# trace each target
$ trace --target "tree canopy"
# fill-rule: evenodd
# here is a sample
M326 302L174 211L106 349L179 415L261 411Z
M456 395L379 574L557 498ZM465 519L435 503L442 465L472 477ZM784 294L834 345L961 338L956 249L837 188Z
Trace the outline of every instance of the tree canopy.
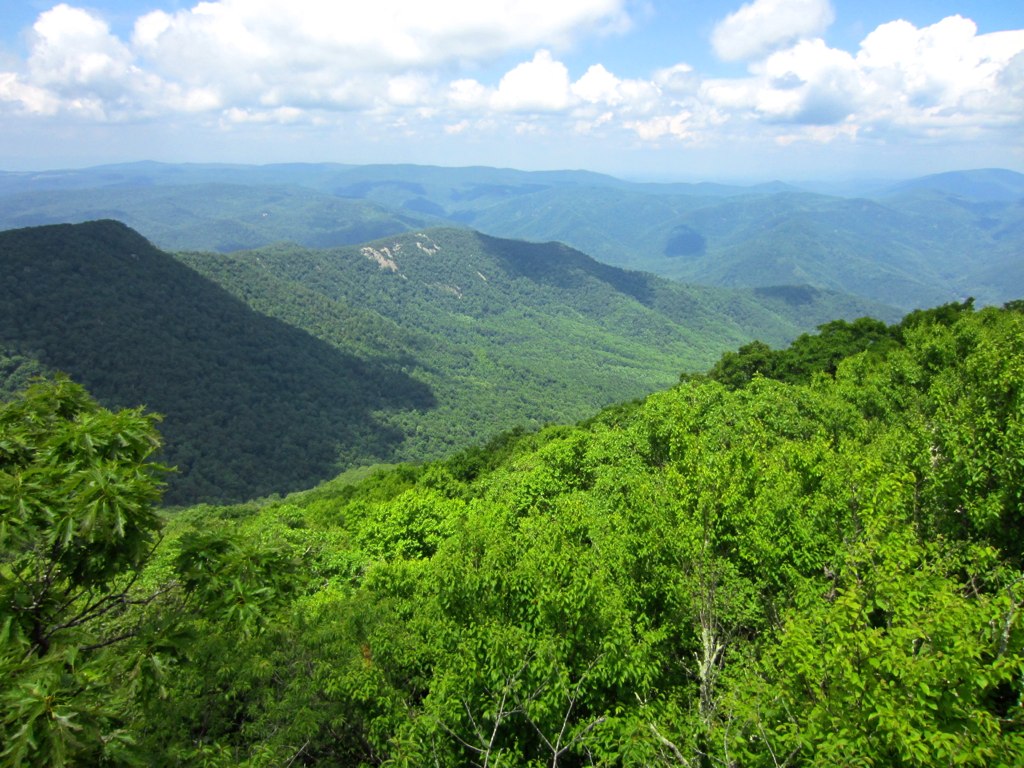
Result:
M611 408L579 424L516 432L443 461L383 469L361 479L347 476L281 500L186 510L167 521L165 539L136 580L137 593L174 595L140 605L131 653L115 658L97 646L119 626L77 643L94 685L107 691L104 728L65 732L67 749L113 761L145 758L148 765L507 766L1016 766L1024 762L1024 537L1020 536L1024 481L1024 316L1014 308L974 310L970 305L921 317L852 354L812 354L798 382L753 375L742 387L698 376L637 402ZM7 744L32 714L8 707ZM25 691L21 672L0 684L6 702ZM845 349L848 327L829 331ZM882 330L868 322L853 324L870 336Z

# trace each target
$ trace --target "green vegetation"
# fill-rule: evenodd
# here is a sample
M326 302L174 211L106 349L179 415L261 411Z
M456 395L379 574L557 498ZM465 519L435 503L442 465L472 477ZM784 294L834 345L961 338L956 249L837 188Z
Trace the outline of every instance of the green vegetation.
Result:
M705 285L760 287L807 284L910 310L973 296L982 304L999 304L1024 293L1024 269L1019 258L1024 240L1024 174L995 170L965 171L920 178L858 198L821 194L778 183L744 187L709 184L642 184L586 172L529 172L481 167L455 168L403 165L340 166L331 164L242 166L137 164L26 175L0 172L0 228L108 218L124 221L163 248L228 251L289 241L309 248L349 244L431 226L468 226L497 237L565 243L605 263Z
M868 353L874 357L885 357L893 348L903 345L916 328L925 325L952 326L962 315L974 311L974 299L970 298L960 303L955 302L927 310L917 310L908 314L897 324L889 326L880 321L865 317L851 322L837 320L821 325L815 334L802 334L785 349L775 350L760 340L742 346L735 352L726 352L708 373L708 377L733 389L746 386L757 376L790 383L808 383L819 373L835 374L840 362L860 352ZM1022 302L1014 301L1006 304L1004 309L1021 312ZM681 380L698 378L683 373Z
M89 609L92 583L124 596L119 607L44 647L32 638L28 571L67 574L91 550L74 547L67 572L59 549L62 509L81 507L74 496L53 492L37 517L11 516L18 505L5 502L1 561L1 648L4 761L49 764L408 766L1016 766L1024 762L1024 388L1024 316L1017 305L975 311L969 302L918 313L891 329L870 321L832 323L785 354L759 350L785 381L754 375L745 381L695 377L636 402L610 408L577 425L510 433L439 462L383 469L363 479L345 478L277 501L190 509L166 520L163 542L149 558L120 556L154 535L149 516L121 532L110 515L95 518L94 540L117 556L80 591L49 603L57 626ZM0 488L61 487L91 455L107 456L115 478L144 460L153 440L119 439L122 428L86 429L93 418L152 436L140 413L108 414L90 404L62 410L46 385L0 410ZM108 453L111 442L149 447ZM130 491L116 498L132 506L138 494Z
M228 255L187 253L172 258L120 223L107 221L0 232L0 374L0 397L9 396L39 371L65 371L111 409L143 404L165 416L163 461L176 467L165 499L170 504L235 501L308 488L352 466L436 458L520 425L534 430L545 423L573 421L611 403L638 397L676 381L680 370L704 370L725 350L757 336L779 345L825 320L871 313L875 305L814 289L762 292L694 288L602 265L567 247L498 240L464 230L427 230L355 247L313 251L288 245Z
M0 227L8 228L109 219L121 221L167 250L212 250L225 252L287 241L300 242L315 248L363 242L378 237L423 226L424 218L413 214L390 211L368 201L349 199L290 185L236 184L210 182L202 184L181 184L158 186L115 186L98 189L33 191L0 200Z
M325 343L300 330L258 313L119 223L97 223L0 232L0 256L6 276L0 283L0 347L10 351L1 369L13 374L0 383L5 394L37 370L68 372L108 407L120 408L142 404L165 415L163 461L178 467L166 498L171 504L206 499L243 499L313 485L352 463L370 463L390 456L402 436L379 419L379 410L431 408L435 401L429 389L397 369Z
M161 467L148 460L159 444L154 417L135 410L112 413L99 407L80 386L59 378L51 384L36 384L0 411L0 677L4 681L0 693L0 760L5 765L60 765L71 762L100 764L102 757L117 758L129 741L120 729L121 713L111 700L111 668L96 663L100 650L135 637L140 632L131 619L151 598L139 598L135 588L138 572L152 554L161 525L153 506L159 498Z

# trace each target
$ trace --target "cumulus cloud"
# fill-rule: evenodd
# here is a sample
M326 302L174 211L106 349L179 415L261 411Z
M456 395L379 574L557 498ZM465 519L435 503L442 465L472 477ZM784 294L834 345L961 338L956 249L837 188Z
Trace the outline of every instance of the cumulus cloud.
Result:
M702 102L731 116L733 121L788 126L778 134L781 142L791 142L802 136L811 141L829 141L841 137L890 134L970 136L973 132L1011 125L1024 126L1024 101L1012 85L1017 58L1024 55L1024 30L979 35L973 21L955 15L920 29L904 20L883 24L866 36L855 54L829 47L821 38L801 40L750 64L748 77L706 80L701 86ZM794 127L805 126L803 133Z
M844 51L829 48L821 39L810 41L802 41L793 47L773 54L753 68L754 76L747 79L708 82L706 91L708 98L717 106L737 111L748 111L772 122L790 122L811 125L828 125L838 123L857 111L861 100L870 87L852 56Z
M980 35L974 22L956 15L920 28L903 20L884 24L867 34L856 51L832 48L823 37L834 15L828 0L753 0L717 24L711 39L717 55L747 62L741 77L711 77L680 61L640 77L626 78L597 62L574 72L563 60L562 47L575 38L623 29L629 22L626 0L438 0L432 3L386 0L360 5L310 0L213 0L174 12L155 10L138 18L129 39L119 38L97 14L63 3L40 15L29 35L30 54L22 61L0 66L0 111L44 116L69 115L97 121L206 112L207 123L228 130L243 124L339 124L351 112L380 128L469 136L484 132L523 131L628 132L641 141L714 142L769 136L780 142L827 141L893 135L964 135L997 128L1024 136L1024 29ZM503 73L482 74L484 66L513 56L521 59Z
M856 59L859 68L870 85L869 115L877 121L890 120L897 123L941 124L953 118L961 120L984 120L1009 108L1020 119L1020 103L1013 98L1012 90L1005 87L1017 57L1024 53L1024 30L978 35L975 22L955 15L920 30L904 20L883 24L865 38Z
M599 64L591 66L576 82L571 81L568 67L545 49L540 49L530 61L519 63L503 75L495 87L489 87L474 79L459 79L448 84L447 101L450 106L461 110L527 113L564 113L573 115L580 121L574 130L585 130L608 123L615 114L607 112L606 107L615 107L619 114L650 108L662 95L656 84L647 80L619 78Z
M579 100L588 104L625 108L633 110L646 108L661 97L661 91L655 82L638 79L620 79L607 70L603 65L597 64L590 67L571 87L572 94Z
M34 81L41 85L49 85L68 89L92 86L101 86L125 78L132 68L133 55L127 47L111 33L108 26L85 11L62 4L41 14L33 28L33 48L28 64Z
M728 16L716 25L712 33L711 41L715 52L721 59L729 61L754 59L800 40L821 35L834 19L834 13L829 0L754 0Z
M21 81L15 73L9 72L0 72L0 103L19 104L26 113L48 116L56 114L60 111L61 101L59 97L47 90Z
M603 65L598 64L590 67L587 71L572 87L573 93L586 102L595 103L604 103L612 105L620 103L622 99L620 92L622 81L606 69Z
M309 117L303 110L287 107L263 110L248 110L236 108L230 108L224 111L222 118L224 124L244 124L248 123L263 124L290 124L308 121Z
M677 96L693 94L700 86L700 77L689 64L681 63L658 70L653 74L653 81L659 89L666 93Z
M349 76L367 73L396 74L418 68L432 68L464 60L485 60L517 50L568 43L574 36L628 23L623 0L561 0L557 4L536 0L438 0L428 3L405 0L376 0L370 3L337 3L318 0L216 0L171 14L157 10L137 20L133 37L134 47L162 72L191 84L206 84L212 79L240 99L269 88L300 88L330 103L330 83L341 73Z
M447 97L449 104L460 109L473 110L485 109L491 97L491 91L485 86L476 80L468 78L463 78L450 83Z
M27 111L54 111L53 98L66 109L74 98L110 107L113 102L142 114L186 106L249 110L288 107L334 109L376 108L382 100L401 107L421 104L429 96L432 72L468 61L488 61L515 51L567 45L580 36L625 30L630 23L625 0L489 0L438 0L428 3L405 0L379 0L362 4L307 0L209 0L179 11L154 10L136 19L130 41L117 38L101 18L89 11L62 3L41 15L34 28L31 54L22 72L5 72L0 98ZM518 97L510 91L498 100L503 104Z
M1024 106L1024 50L1011 58L1007 64L1000 72L996 79L999 90L1007 94L1009 100L1018 104Z
M519 64L502 77L490 103L497 109L504 111L558 111L568 106L570 97L570 85L568 69L563 63L554 60L548 50L539 50L531 61Z
M0 72L0 104L16 105L20 111L40 115L52 115L64 112L99 120L142 115L166 110L188 112L210 109L221 105L218 96L207 88L192 89L168 82L139 66L132 50L112 33L106 23L82 9L60 4L40 15L30 32L31 51L23 73Z
M664 115L645 120L630 121L627 125L632 130L642 139L649 141L655 141L667 137L679 140L693 140L698 138L700 126L694 122L694 116L689 111L683 111L672 115Z
M71 110L100 119L106 114L105 105L115 105L130 97L130 93L143 91L152 84L133 64L133 56L130 50L113 35L106 24L82 10L63 4L41 14L32 29L32 51L27 63L28 76L20 79L9 72L7 93L11 99L20 101L28 112L51 114L57 111L63 100Z
M426 104L432 102L433 90L433 84L430 78L420 73L406 73L389 79L387 87L387 99L389 103L401 106L410 106Z

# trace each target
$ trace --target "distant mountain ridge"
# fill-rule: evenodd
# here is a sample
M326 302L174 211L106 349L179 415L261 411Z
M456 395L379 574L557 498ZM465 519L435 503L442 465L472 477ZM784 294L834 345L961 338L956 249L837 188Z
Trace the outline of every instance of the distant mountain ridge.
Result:
M773 292L692 287L602 264L563 245L514 242L460 229L427 229L349 247L315 250L282 245L231 254L182 253L175 259L117 221L0 231L0 377L0 391L23 379L25 366L67 371L111 407L143 404L166 415L167 460L180 467L167 501L238 500L310 486L352 465L436 457L509 428L577 419L601 406L634 398L674 382L681 371L705 370L723 352L757 336L777 345L827 320L871 314L894 318L892 309L818 289L783 289Z
M464 226L496 236L541 242L560 241L609 264L702 284L753 287L806 283L909 309L975 296L980 303L1001 303L1024 294L1020 265L1024 251L1024 174L995 169L938 174L882 188L867 198L814 194L780 182L753 186L634 183L587 171L532 172L480 167L453 168L407 165L286 164L258 166L140 163L36 174L0 172L0 228L112 217L125 221L164 248L227 251L289 241L312 248L356 244L372 238L434 226Z
M171 250L212 250L224 252L258 247L273 242L301 242L313 247L327 247L364 241L423 225L422 217L391 211L367 200L342 198L295 185L232 184L214 181L199 183L153 185L140 188L118 184L85 191L77 189L41 189L22 194L9 208L4 223L12 227L31 226L102 219L115 219L146 233L147 237Z
M1024 201L1024 175L1004 169L989 168L966 171L948 172L921 177L894 185L882 191L879 196L886 197L923 191L935 192L959 197L974 202L1003 202L1008 203Z

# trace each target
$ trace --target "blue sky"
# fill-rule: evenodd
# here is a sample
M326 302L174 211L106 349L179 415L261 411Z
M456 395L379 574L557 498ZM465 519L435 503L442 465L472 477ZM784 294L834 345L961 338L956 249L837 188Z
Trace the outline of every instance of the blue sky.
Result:
M586 168L630 178L716 180L895 178L962 168L1003 167L1024 171L1024 3L992 0L753 0L749 2L668 0L210 0L94 0L81 4L27 0L0 5L0 170L38 170L147 159L175 162L402 162L527 168Z

